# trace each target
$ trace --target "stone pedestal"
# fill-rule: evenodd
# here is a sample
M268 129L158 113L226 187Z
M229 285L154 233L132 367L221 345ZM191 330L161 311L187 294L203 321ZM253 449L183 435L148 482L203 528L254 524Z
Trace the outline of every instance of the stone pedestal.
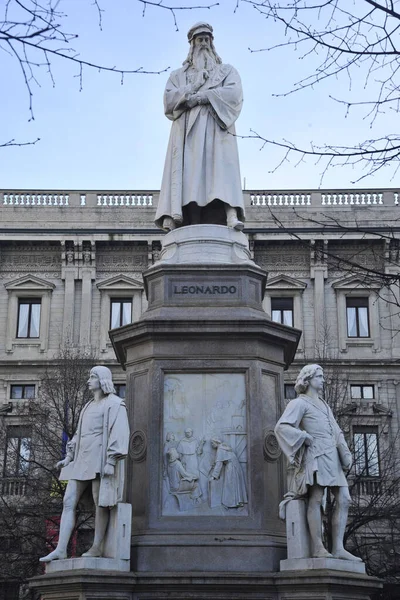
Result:
M117 571L130 572L130 553L131 531L131 505L127 503L118 503L110 512L110 517L104 542L103 553L103 557L78 557L52 561L45 564L45 568L46 574L52 574L56 573L63 574L69 571L73 572L77 570Z
M165 236L160 260L144 274L149 307L139 322L114 330L110 334L118 359L127 370L128 406L132 434L131 459L127 472L128 500L133 506L132 569L138 572L201 572L256 573L277 571L286 551L284 526L277 517L284 479L283 465L271 442L272 431L282 408L283 371L292 361L300 335L298 330L272 322L261 307L267 274L251 261L246 237L242 233L217 225L182 227ZM170 465L167 454L174 447L179 459ZM222 443L219 452L210 441L216 436ZM211 480L215 467L219 473Z
M288 559L308 558L310 555L310 549L309 534L306 515L307 509L307 498L302 499L292 499L286 506L286 518L287 550L287 555Z
M78 571L61 574L51 574L34 578L31 582L31 587L42 594L42 600L163 600L167 598L172 600L266 600L368 600L382 587L379 581L365 575L356 575L326 570L318 571L259 574L245 573L224 573L188 572L184 575L176 572L166 573L124 573Z

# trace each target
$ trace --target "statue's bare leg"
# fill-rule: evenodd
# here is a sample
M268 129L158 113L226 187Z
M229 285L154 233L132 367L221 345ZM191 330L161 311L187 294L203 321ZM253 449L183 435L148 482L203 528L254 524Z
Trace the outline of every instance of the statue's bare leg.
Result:
M307 518L310 535L311 547L311 555L315 558L322 558L333 557L325 548L322 541L322 527L321 504L324 491L324 488L316 484L309 488L308 504L307 513Z
M361 561L362 559L353 555L344 549L343 541L351 498L347 487L332 487L332 492L335 497L336 503L333 514L332 523L332 553L334 557L347 560Z
M81 556L88 557L101 557L102 555L103 543L109 519L109 509L106 507L100 507L98 504L99 500L100 478L97 478L92 481L92 492L95 505L95 530L93 543L90 549Z
M46 556L39 559L42 562L49 562L54 560L67 558L67 548L75 523L75 511L79 500L90 481L81 481L71 479L67 485L63 501L63 510L60 523L59 540L56 549Z
M225 203L225 208L227 220L227 226L234 229L241 231L242 231L244 227L244 223L238 219L237 210L237 209Z

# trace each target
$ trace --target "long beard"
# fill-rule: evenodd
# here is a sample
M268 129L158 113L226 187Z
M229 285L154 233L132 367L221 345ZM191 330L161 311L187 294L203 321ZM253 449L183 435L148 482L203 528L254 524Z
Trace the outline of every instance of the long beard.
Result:
M216 61L214 55L210 50L206 48L196 47L193 54L193 67L197 70L204 70L204 69L209 71L214 69L216 65Z

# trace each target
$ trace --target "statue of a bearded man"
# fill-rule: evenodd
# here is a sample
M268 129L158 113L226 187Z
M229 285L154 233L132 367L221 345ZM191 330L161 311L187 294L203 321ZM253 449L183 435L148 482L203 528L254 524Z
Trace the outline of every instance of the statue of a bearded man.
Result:
M188 32L190 50L182 68L172 72L167 83L164 96L165 115L173 121L167 153L159 201L155 221L157 225L168 231L178 226L205 223L221 224L239 230L243 230L244 208L237 144L234 124L240 113L243 101L241 82L238 72L230 65L223 64L215 49L213 42L213 28L207 23L201 22L194 25Z

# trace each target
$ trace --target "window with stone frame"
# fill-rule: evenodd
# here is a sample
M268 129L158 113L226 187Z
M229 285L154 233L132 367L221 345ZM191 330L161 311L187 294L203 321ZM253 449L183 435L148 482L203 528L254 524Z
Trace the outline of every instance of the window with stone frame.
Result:
M119 383L115 383L114 386L116 393L116 395L120 397L121 398L125 399L126 395L126 384Z
M297 393L296 393L294 384L284 384L284 396L286 400L291 400L297 397Z
M374 385L354 384L350 384L350 395L352 399L359 399L372 400L375 398L375 394Z
M36 395L36 388L35 384L10 384L10 399L34 399Z
M31 433L29 428L25 426L8 426L6 434L6 449L4 459L3 477L22 477L28 475L31 453Z
M353 433L354 462L356 477L376 478L380 477L379 443L378 434L378 427L374 426L353 426Z
M356 297L358 296L348 296L346 300L347 334L349 338L366 338L370 337L369 314L369 304L368 297L364 296Z
M271 297L271 316L273 321L276 322L293 327L294 323L293 314L293 297L285 296L283 297Z
M126 325L132 322L132 298L111 298L110 303L110 329L112 329Z
M19 298L18 303L18 310L17 331L16 338L39 338L40 334L41 303L41 298Z

